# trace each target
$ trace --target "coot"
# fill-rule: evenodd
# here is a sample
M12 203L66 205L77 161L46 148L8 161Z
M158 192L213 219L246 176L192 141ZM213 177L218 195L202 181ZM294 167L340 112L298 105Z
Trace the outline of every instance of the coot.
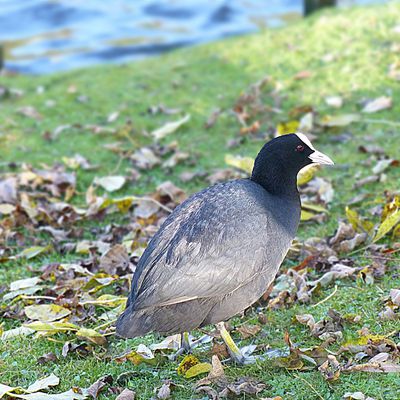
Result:
M210 324L216 323L233 359L241 364L246 360L229 335L222 322L241 312L258 300L273 280L296 234L300 218L301 204L296 182L298 172L311 163L332 165L333 161L327 156L316 150L304 134L297 133L277 137L265 144L256 158L251 178L234 180L214 185L191 196L171 213L154 236L140 259L133 277L132 287L126 308L117 321L116 330L118 335L127 338L141 336L151 332L166 334L181 333Z

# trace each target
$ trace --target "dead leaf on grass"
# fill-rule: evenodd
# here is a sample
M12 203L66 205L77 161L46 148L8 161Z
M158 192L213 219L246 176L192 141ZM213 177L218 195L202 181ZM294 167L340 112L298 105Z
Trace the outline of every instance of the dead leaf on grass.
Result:
M251 325L245 324L236 329L240 334L242 338L242 339L246 339L252 337L256 335L260 332L261 328L259 325Z
M362 112L367 113L373 113L393 107L392 106L392 98L387 96L382 96L368 102L363 109Z
M115 400L135 400L136 393L133 391L129 389L124 389L116 398Z
M36 120L40 120L43 118L41 114L32 106L24 106L26 107L22 107L18 108L17 112L22 115L26 117L31 118Z
M151 132L151 134L157 141L163 139L163 138L179 129L179 128L190 120L190 116L189 114L184 117L176 121L172 122L167 122L166 124L159 128Z
M104 189L109 192L113 192L118 190L122 188L126 182L126 178L122 176L107 176L105 177L99 177L101 178L96 177L93 182L95 184L100 186Z
M87 389L87 393L95 400L97 399L100 393L107 385L112 384L113 380L112 376L110 375L106 375L100 378L95 382Z
M35 305L31 305L24 308L24 311L27 317L32 320L38 320L44 322L50 322L58 320L67 316L71 314L71 311L65 308L55 304L37 304Z

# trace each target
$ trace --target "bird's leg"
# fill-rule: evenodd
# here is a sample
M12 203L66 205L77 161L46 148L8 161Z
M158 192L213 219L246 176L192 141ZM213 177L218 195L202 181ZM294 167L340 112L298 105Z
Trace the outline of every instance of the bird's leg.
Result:
M241 351L235 343L232 338L228 331L226 329L224 322L220 322L216 324L216 326L226 346L231 357L236 363L241 364L245 364L247 358L243 355Z
M193 349L201 345L212 341L212 338L208 335L204 335L200 338L196 340L191 340L191 338L189 332L183 332L181 335L181 345L179 349L174 354L170 356L170 359L174 360L179 356L185 353L191 353Z
M191 345L190 341L189 332L183 332L181 335L181 348L183 348L184 352L190 353L191 351Z
M216 326L228 350L229 354L234 361L238 364L251 364L255 362L256 358L250 355L253 352L254 348L252 348L249 353L248 350L243 353L236 344L227 330L226 330L224 322L219 322Z

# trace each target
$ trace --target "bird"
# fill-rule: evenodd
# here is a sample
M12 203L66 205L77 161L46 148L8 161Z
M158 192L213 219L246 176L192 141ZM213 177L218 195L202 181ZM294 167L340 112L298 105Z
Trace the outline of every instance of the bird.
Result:
M191 196L172 211L152 238L138 262L132 281L131 289L124 312L119 317L116 324L116 332L120 337L127 338L142 336L152 332L167 335L187 332L215 323L233 361L242 364L247 363L246 357L237 346L226 329L224 322L243 311L259 299L273 281L285 257L296 234L300 220L301 203L297 185L297 175L301 169L311 164L335 164L328 156L316 150L305 134L297 132L276 137L264 144L256 157L251 176L245 179L236 179L213 185ZM189 345L187 334L182 342L186 349Z

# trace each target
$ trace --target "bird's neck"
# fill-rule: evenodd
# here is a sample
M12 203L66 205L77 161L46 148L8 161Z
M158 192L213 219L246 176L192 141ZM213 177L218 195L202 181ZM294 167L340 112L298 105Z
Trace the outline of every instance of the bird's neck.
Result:
M282 164L282 160L271 157L257 157L252 173L251 180L259 184L271 194L299 199L299 195L297 187L297 172L289 170Z

